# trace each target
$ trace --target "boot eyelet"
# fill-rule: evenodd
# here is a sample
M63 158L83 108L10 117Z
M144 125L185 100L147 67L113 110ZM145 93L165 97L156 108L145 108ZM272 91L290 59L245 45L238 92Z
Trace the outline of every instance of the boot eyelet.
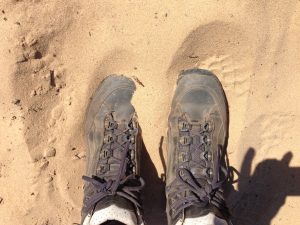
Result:
M190 124L184 121L180 121L179 120L178 125L179 130L185 132L190 130L191 126Z
M123 141L125 142L129 142L127 141L131 142L131 140L132 136L129 134L125 134L123 137Z
M204 143L204 144L209 146L211 143L211 139L208 135L204 134L202 137L202 143Z
M188 162L189 161L188 154L184 152L180 152L182 153L179 153L179 160L182 162Z
M192 137L188 136L181 136L179 142L180 144L184 146L189 145L192 143Z
M212 153L208 151L207 150L204 154L204 156L207 161L211 161L212 159Z
M130 154L131 159L134 159L135 157L135 152L136 151L132 150L131 149Z
M135 138L136 137L132 136L130 138L130 143L133 144L135 143Z
M185 174L186 173L182 170L181 171L180 169L179 174L182 178Z
M110 119L106 119L104 122L104 126L106 130L112 130L116 128L117 127L117 123L114 121Z
M105 159L109 158L111 156L111 152L107 149L103 149L102 152L102 158Z
M212 168L207 168L206 171L206 173L208 177L212 177L213 173Z
M131 130L136 130L138 127L137 122L134 120L133 120L126 126Z
M209 123L205 123L203 127L203 129L206 133L207 132L210 130L210 126Z
M202 130L205 132L211 132L213 130L214 126L212 121L206 121L204 125L202 126Z
M107 164L102 164L104 165L100 165L100 167L96 170L100 173L103 174L105 173L109 170L110 166Z
M114 139L112 135L109 134L105 136L104 139L104 143L107 144L112 143Z

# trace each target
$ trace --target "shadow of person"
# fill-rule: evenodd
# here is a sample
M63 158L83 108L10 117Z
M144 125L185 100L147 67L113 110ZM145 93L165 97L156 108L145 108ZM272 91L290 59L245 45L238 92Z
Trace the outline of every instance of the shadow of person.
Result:
M144 215L147 225L163 225L167 224L167 220L165 212L165 183L163 179L159 177L155 167L143 142L142 144L141 159L141 175L146 183L142 193L143 199L143 203ZM159 151L161 151L163 137L160 142Z
M291 152L286 153L281 160L273 159L267 159L259 163L251 175L251 168L255 153L254 149L250 148L247 152L242 165L238 181L238 191L235 191L232 185L228 200L229 206L231 210L233 218L233 223L239 225L270 225L272 220L279 210L284 205L287 196L300 196L300 167L290 167L289 164L291 161L293 156Z

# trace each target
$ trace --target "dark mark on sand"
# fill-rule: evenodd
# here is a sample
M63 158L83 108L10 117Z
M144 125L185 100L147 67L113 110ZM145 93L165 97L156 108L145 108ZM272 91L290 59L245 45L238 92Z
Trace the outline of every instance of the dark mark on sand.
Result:
M13 104L18 105L20 104L21 100L20 99L16 99L12 101Z
M145 87L145 85L135 76L133 76L133 78L137 83L143 87Z
M55 81L54 70L50 70L50 86L55 87L56 85Z

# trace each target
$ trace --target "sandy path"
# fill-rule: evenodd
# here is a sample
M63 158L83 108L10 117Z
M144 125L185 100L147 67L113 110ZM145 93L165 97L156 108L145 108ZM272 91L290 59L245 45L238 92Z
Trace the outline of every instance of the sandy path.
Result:
M226 92L230 109L230 135L228 143L228 151L231 164L241 172L239 183L229 197L235 221L240 225L300 224L297 214L300 208L300 154L298 150L300 143L300 91L300 60L300 1L253 1L196 1L135 2L129 1L42 1L38 0L24 1L1 0L0 5L0 53L1 97L0 144L2 152L0 159L0 224L33 224L40 225L79 223L82 192L81 176L84 172L85 156L85 145L82 131L85 110L92 93L104 77L112 73L128 75L137 81L137 90L133 100L142 129L146 152L144 156L148 185L145 197L148 224L166 224L163 212L163 183L159 178L164 172L161 155L166 155L165 141L169 108L178 73L183 69L197 67L211 70L218 75Z

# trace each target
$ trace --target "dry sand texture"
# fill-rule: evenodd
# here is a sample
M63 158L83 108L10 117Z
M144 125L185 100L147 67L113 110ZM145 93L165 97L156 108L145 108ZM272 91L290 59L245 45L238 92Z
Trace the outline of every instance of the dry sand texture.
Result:
M138 114L146 149L144 174L148 184L145 195L146 217L149 224L165 224L163 200L163 183L159 178L164 172L161 155L166 155L165 141L169 108L178 73L183 69L197 67L212 70L221 80L228 99L230 110L230 135L228 143L228 151L231 164L240 171L240 181L230 193L229 202L237 225L300 225L299 211L300 207L300 90L300 0L243 0L139 1L121 0L109 1L49 0L0 0L0 6L0 116L0 150L0 224L70 225L79 223L83 184L81 180L85 163L85 146L82 129L85 109L94 90L104 77L112 73L128 75L137 81L137 89L133 101Z

